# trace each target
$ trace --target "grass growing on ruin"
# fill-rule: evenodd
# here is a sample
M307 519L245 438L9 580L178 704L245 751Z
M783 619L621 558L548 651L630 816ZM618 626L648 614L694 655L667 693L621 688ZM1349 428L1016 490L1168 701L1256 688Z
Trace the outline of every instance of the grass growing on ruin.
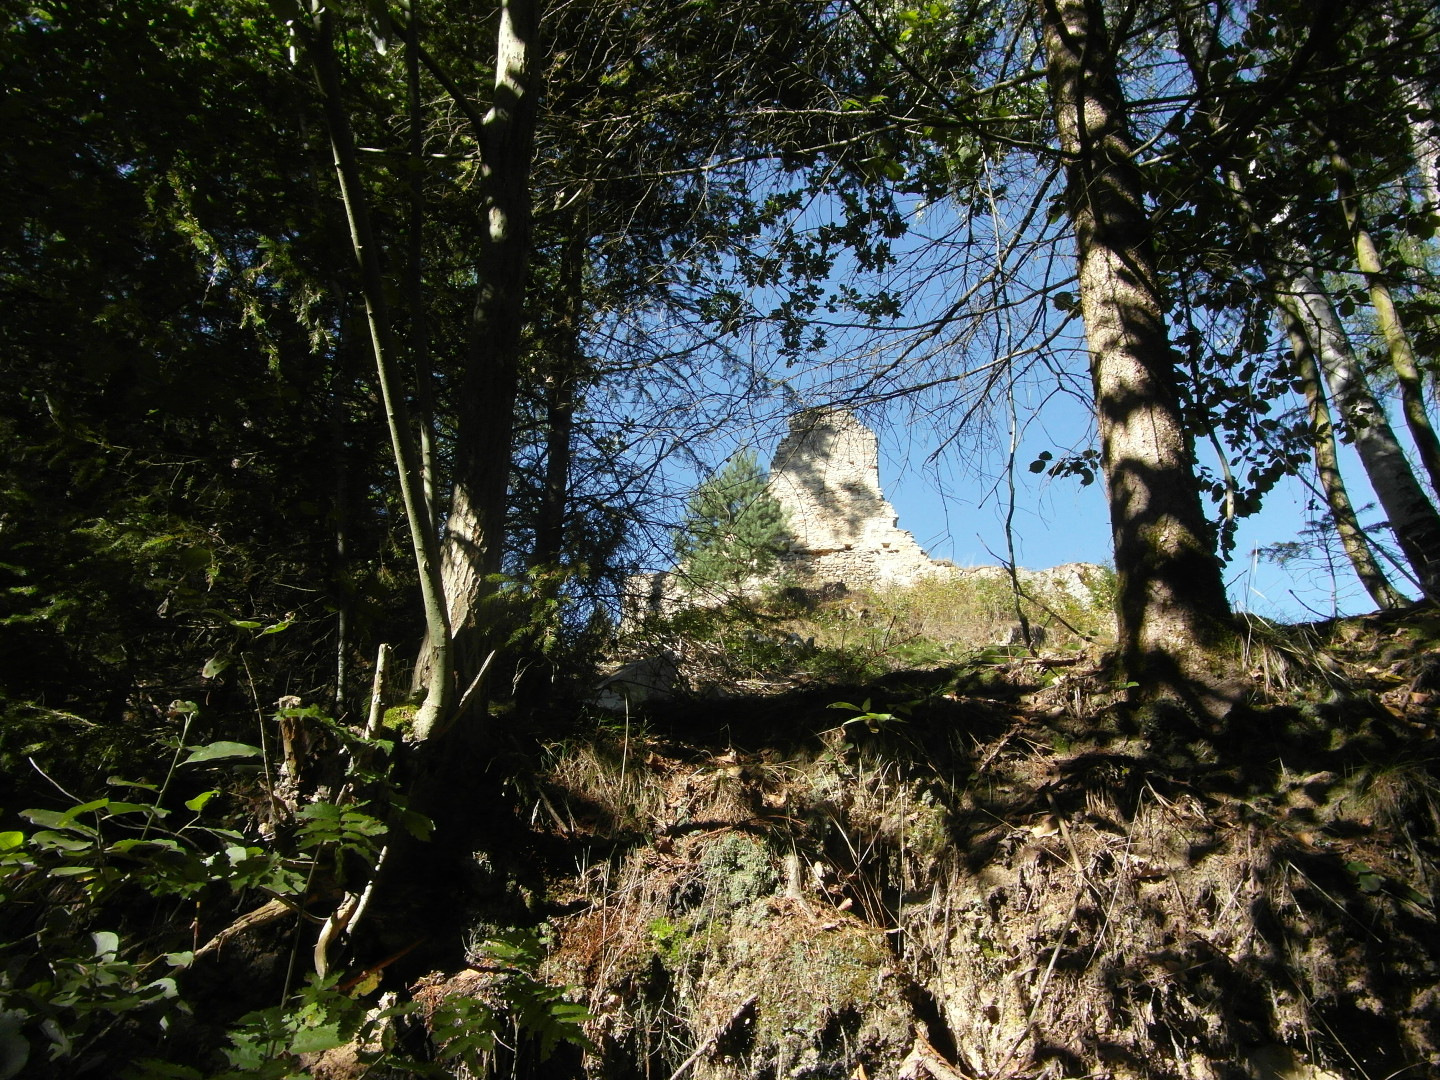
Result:
M955 579L935 578L862 595L876 621L889 623L891 636L903 641L929 641L939 644L977 647L1015 643L1021 611L1032 628L1041 631L1046 649L1075 649L1092 642L1108 643L1113 640L1114 573L1108 567L1086 566L1056 577L1056 572L1019 572L1019 595L1003 569L990 567L972 569Z
M981 654L1027 652L1017 611L1023 611L1038 652L1070 652L1113 642L1113 573L1102 567L1076 566L1041 572L1021 571L1018 597L1006 572L992 567L961 571L957 577L925 579L913 584L820 599L817 591L778 585L761 598L734 599L721 606L688 608L664 619L651 619L628 636L621 649L628 656L673 654L694 691L760 689L772 682L848 685L863 683L895 671L967 664Z

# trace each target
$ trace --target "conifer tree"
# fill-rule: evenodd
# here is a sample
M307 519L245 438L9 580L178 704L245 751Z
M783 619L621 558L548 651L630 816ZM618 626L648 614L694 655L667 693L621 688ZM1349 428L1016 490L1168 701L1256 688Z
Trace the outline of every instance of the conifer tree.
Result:
M682 530L676 539L676 559L693 586L703 589L721 586L737 588L748 578L773 570L787 535L788 525L785 509L767 489L767 476L752 451L740 451L721 469L701 484L689 499Z

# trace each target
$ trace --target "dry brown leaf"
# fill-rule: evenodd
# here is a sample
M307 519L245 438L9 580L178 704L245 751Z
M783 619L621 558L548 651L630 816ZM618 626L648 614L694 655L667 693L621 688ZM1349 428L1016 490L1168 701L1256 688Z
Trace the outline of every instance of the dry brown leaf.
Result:
M1030 829L1033 836L1041 837L1056 835L1060 830L1059 822L1055 814L1044 814Z

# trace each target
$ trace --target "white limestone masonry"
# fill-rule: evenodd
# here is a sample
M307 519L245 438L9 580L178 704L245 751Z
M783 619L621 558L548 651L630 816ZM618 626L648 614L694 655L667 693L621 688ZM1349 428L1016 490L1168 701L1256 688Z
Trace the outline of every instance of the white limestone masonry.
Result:
M879 480L879 449L877 436L845 409L812 409L792 417L789 432L776 451L770 470L769 491L787 511L791 535L776 575L803 585L843 582L850 589L906 584L947 569L930 559L909 532L899 528L896 511L884 497Z
M884 496L879 477L878 436L846 409L808 409L791 418L789 431L776 450L769 473L768 490L786 509L790 533L772 573L746 581L742 592L757 596L766 586L782 583L818 590L860 591L911 585L925 578L1009 580L1003 567L956 567L952 562L931 560L909 532L898 527L897 512ZM723 603L724 595L700 593L686 581L684 566L669 572L636 575L627 584L623 619L630 624L649 614L670 614L685 606ZM1094 601L1090 585L1103 571L1091 564L1066 564L1046 571L1016 570L1020 583L1028 589L1064 593L1081 602Z

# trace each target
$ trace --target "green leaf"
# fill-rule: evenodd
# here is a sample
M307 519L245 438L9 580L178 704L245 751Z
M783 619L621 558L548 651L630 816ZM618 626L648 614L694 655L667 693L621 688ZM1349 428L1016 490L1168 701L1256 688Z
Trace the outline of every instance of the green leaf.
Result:
M159 786L145 782L131 781L118 776L111 776L106 779L106 785L137 788L154 792L159 792Z
M139 847L145 847L171 851L183 851L182 847L177 841L167 838L127 838L116 842L108 847L107 851L116 854L127 854Z
M141 1059L138 1063L140 1071L121 1074L128 1080L203 1080L204 1074L193 1068L153 1059Z
M113 960L118 953L120 940L118 935L109 931L101 931L90 934L94 945L94 955L97 959L106 960Z
M215 678L232 665L233 660L223 657L212 657L202 666L201 678L211 679Z
M261 759L264 751L252 745L229 741L218 741L196 749L181 764L210 764Z
M9 1080L20 1075L24 1070L29 1058L30 1046L29 1042L21 1032L22 1025L26 1018L26 1014L18 1010L2 1010L0 1014L0 1080Z
M429 840L433 832L434 824L432 820L423 814L403 807L398 814L401 826L411 835L417 839L424 841Z
M193 798L185 801L184 806L193 811L200 812L209 801L221 792L217 789L212 789L201 793Z
M97 835L96 831L92 828L74 821L68 815L53 811L40 809L21 810L21 816L32 823L46 828L63 830L93 837Z
M339 1023L333 1023L315 1027L303 1028L296 1033L290 1045L291 1051L298 1054L323 1052L343 1045L348 1041L341 1033Z
M62 816L66 819L72 820L82 814L109 807L110 799L100 799L80 804L65 811Z
M47 830L42 830L32 836L32 842L43 849L73 852L92 849L94 845L94 841L90 839L77 839L60 832Z
M109 803L107 816L116 816L131 813L152 813L160 819L170 814L168 810L151 804L144 804L115 801Z
M0 832L0 850L8 850L17 848L22 846L26 837L23 832L16 830Z

